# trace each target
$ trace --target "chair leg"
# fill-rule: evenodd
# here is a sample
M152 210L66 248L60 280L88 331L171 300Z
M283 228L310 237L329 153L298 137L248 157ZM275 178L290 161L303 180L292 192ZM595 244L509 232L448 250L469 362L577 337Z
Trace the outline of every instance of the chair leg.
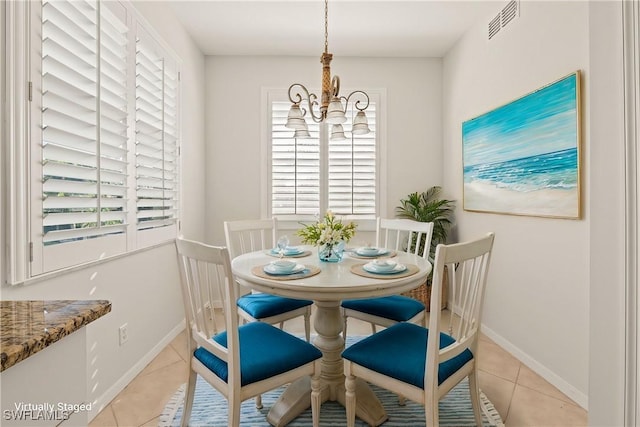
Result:
M398 394L398 402L399 406L405 406L406 404L406 398L402 395Z
M345 387L346 391L345 396L346 397L345 402L346 413L347 423L347 427L355 427L356 407L356 396L355 392L356 388L356 378L352 375L348 375L345 379Z
M320 379L321 365L320 361L316 361L315 366L315 371L312 377L311 382L311 399L312 419L312 423L313 427L319 427L320 423L321 392L321 384Z
M263 407L261 396L262 395L257 395L255 398L255 404L257 409L262 409Z
M371 326L372 334L375 334L376 332L376 325L373 323L371 323Z
M437 398L433 398L431 399L427 399L427 402L425 402L425 422L427 427L439 427L439 403Z
M240 418L241 402L238 396L233 396L233 393L230 393L228 401L228 427L240 427Z
M472 372L469 376L469 387L472 406L476 423L477 426L482 426L482 419L480 405L480 400L477 369L476 371L475 367Z
M185 395L184 405L182 418L181 423L181 427L187 427L191 416L192 407L194 400L195 389L197 376L196 372L190 369L189 378Z
M284 325L284 321L279 323L279 327L282 331L284 326Z
M304 316L305 331L306 341L310 343L310 322L311 308L309 307L306 312Z

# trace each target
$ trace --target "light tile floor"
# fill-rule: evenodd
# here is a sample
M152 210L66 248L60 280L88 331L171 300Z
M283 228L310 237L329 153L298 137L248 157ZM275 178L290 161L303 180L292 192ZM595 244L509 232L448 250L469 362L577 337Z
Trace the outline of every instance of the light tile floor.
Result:
M560 426L564 427L587 426L587 412L558 390L488 338L482 335L480 342L479 359L480 387L495 406L507 427L536 426L541 427ZM157 426L160 415L166 403L180 385L186 381L188 376L186 335L183 331L90 423L90 427L118 427ZM353 335L369 335L371 325L350 318L348 334ZM293 333L304 334L303 322L295 320L285 323L285 329Z

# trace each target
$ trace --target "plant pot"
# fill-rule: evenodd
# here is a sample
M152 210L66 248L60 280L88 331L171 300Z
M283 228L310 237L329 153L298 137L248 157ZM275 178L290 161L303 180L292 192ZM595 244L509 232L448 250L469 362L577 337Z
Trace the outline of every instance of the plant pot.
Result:
M427 281L418 287L405 293L405 295L413 298L417 300L422 302L425 306L427 312L430 312L431 298L431 292L432 286L431 279L430 277ZM447 267L445 266L443 277L443 282L441 300L441 304L440 306L441 310L447 308L448 296L448 276Z

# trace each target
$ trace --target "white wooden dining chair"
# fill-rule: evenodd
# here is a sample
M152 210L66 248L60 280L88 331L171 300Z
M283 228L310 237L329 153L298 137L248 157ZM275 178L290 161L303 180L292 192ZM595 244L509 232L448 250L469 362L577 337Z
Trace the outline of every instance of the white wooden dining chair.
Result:
M355 391L356 377L389 390L425 406L425 416L426 426L439 426L438 401L464 378L468 378L470 393L476 424L482 426L479 396L477 366L479 332L488 271L494 238L493 232L481 238L470 242L437 246L434 264L434 279L432 287L431 309L428 329L411 323L398 323L351 346L343 352L346 396L347 427L353 427L355 422L356 395ZM440 298L443 286L442 281L445 265L448 270L449 288L452 304L451 320L442 329L441 321Z
M289 298L246 290L242 291L243 295L237 301L238 311L241 317L248 321L259 321L271 324L279 324L282 330L284 322L301 316L304 317L305 334L306 340L310 342L310 320L312 301ZM224 221L226 244L232 258L245 253L261 250L270 250L274 249L278 231L276 218L271 219Z
M188 425L194 400L196 380L199 375L224 396L228 401L228 426L240 426L240 406L243 401L306 376L312 376L312 396L319 396L319 382L321 352L312 345L267 323L251 322L240 326L235 304L238 289L232 274L228 250L224 247L216 247L193 241L178 239L176 243L184 304L188 332L189 376L181 425ZM224 331L215 331L207 319L207 304L212 296L218 294L222 297L225 326ZM312 418L314 427L319 425L319 398L312 400Z
M425 327L425 307L423 303L415 299L400 295L393 295L384 297L353 300L344 300L341 304L343 320L343 336L346 340L348 317L355 318L371 323L372 334L376 332L376 325L387 327L399 322L421 323ZM420 222L407 219L390 219L378 218L376 230L376 247L399 251L406 251L427 258L429 254L434 224L430 222Z

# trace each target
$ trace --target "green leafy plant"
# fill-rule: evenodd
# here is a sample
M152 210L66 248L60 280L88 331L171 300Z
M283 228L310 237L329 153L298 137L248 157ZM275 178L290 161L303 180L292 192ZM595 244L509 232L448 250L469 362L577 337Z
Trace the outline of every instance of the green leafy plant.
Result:
M421 193L416 192L409 194L407 198L400 201L401 205L396 208L396 215L401 218L406 218L421 222L434 222L434 227L430 250L430 258L433 259L435 255L435 248L440 243L445 243L452 223L453 212L455 205L455 201L440 198L441 187L437 186L433 186L426 191ZM424 242L421 242L420 251L424 246Z
M298 230L296 234L301 237L301 242L316 245L334 245L341 241L348 242L355 235L356 225L353 221L343 225L342 220L336 218L332 212L328 210L323 218L313 224L302 224L304 227Z

